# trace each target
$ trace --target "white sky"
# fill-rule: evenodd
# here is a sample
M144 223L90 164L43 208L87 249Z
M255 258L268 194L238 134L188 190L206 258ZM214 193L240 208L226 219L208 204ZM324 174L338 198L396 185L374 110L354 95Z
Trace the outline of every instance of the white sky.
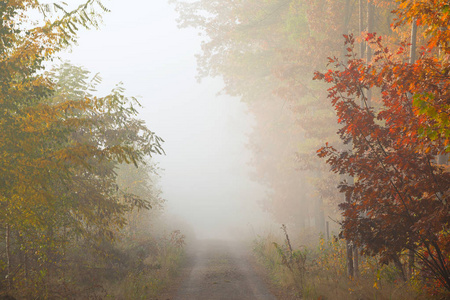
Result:
M164 171L161 182L168 212L181 216L193 226L199 237L216 237L228 233L228 225L248 224L253 222L248 218L260 215L253 203L264 197L263 189L248 179L250 153L245 147L247 134L251 129L251 117L245 114L245 105L230 97L216 96L222 84L218 79L206 79L199 85L196 81L196 61L194 56L200 50L200 39L194 30L178 29L175 22L176 14L166 0L149 0L145 1L131 0L104 0L104 4L112 11L104 16L104 23L98 31L83 31L80 35L79 44L72 52L61 55L75 64L84 66L93 73L100 72L103 79L103 88L109 91L118 82L123 82L129 96L139 96L143 106L141 118L146 120L148 127L164 139L165 157L155 157Z

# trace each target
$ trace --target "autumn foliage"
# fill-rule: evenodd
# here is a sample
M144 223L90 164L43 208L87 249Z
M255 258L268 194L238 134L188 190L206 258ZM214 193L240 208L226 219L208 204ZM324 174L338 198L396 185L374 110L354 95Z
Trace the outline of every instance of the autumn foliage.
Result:
M335 209L340 202L343 237L357 245L365 254L377 257L384 263L394 263L403 281L417 270L429 284L431 293L443 293L450 288L449 269L449 171L447 166L450 139L449 66L449 49L450 33L448 26L450 11L448 1L402 0L397 1L373 0L366 1L332 0L308 1L281 0L259 1L213 1L202 0L194 2L174 1L180 15L179 26L199 28L205 37L198 59L200 76L221 76L225 83L224 91L233 96L240 96L255 117L256 124L249 143L254 154L253 164L257 172L256 179L270 189L264 206L277 220L301 227L310 225L313 218L319 230L323 230L324 214L337 219ZM344 196L333 189L337 184ZM319 147L318 155L324 160L317 160L316 151ZM328 172L328 165L335 174Z
M408 63L409 44L403 44L393 50L383 45L383 38L369 32L366 39L375 51L373 61L368 63L355 54L355 40L352 35L346 36L347 55L345 59L330 58L331 69L326 72L317 72L315 78L331 83L328 94L341 125L338 134L345 144L352 145L345 150L328 145L318 151L319 156L325 158L332 171L354 177L354 182L343 181L339 190L347 195L345 202L340 205L344 218L342 223L343 235L358 244L366 254L380 255L384 262L394 261L401 269L400 257L409 249L418 259L422 274L429 282L432 293L450 289L450 245L449 232L450 216L449 211L450 175L445 154L449 152L449 87L448 35L441 32L442 20L448 21L448 6L439 1L402 1L397 12L401 21L397 25L410 21L428 25L426 32L429 36L427 43L422 47L417 62ZM374 97L369 102L367 90L373 90Z
M42 4L36 1L11 1L0 2L0 225L2 232L0 239L1 250L0 255L0 296L11 293L23 298L50 298L72 296L77 293L71 286L76 277L66 272L84 264L73 263L75 249L83 249L85 256L112 253L103 245L109 245L127 222L127 214L136 209L151 208L151 195L139 196L121 188L118 182L117 168L122 164L144 165L148 156L164 152L161 147L162 140L146 127L137 117L137 99L125 97L123 88L119 86L103 97L92 96L99 78L89 83L89 74L84 69L65 64L51 73L44 71L45 63L51 60L57 52L75 43L78 28L96 28L102 13L108 10L98 1L90 0L72 9L64 8L62 4Z

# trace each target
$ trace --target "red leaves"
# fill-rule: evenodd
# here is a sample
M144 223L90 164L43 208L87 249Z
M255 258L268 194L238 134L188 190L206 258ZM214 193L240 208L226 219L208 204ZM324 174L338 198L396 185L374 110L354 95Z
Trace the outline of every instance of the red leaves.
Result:
M366 38L365 36L365 41L367 41L372 40L375 36L375 34L373 33L367 33Z
M339 190L348 194L347 201L340 206L344 217L343 232L345 236L364 246L367 252L380 255L387 261L405 249L416 249L426 245L432 239L439 240L443 232L449 232L450 216L445 200L435 195L449 195L450 174L431 162L448 140L441 125L449 126L448 118L450 103L450 79L444 65L431 57L424 57L412 65L405 64L401 56L407 51L404 44L393 56L374 34L368 34L366 39L376 47L375 54L379 56L371 65L357 59L350 59L345 66L334 60L336 68L314 78L333 83L329 90L329 96L339 121L343 126L338 133L345 142L351 141L353 146L351 151L345 150L338 151L328 145L318 150L318 156L325 159L333 172L354 177L357 181L353 184L343 183ZM439 130L434 132L433 138L420 138L418 133L421 126L430 126ZM376 99L367 99L367 87L373 87L373 94L380 90L379 104L372 108L370 102L374 103ZM447 251L445 255L450 255L450 242L448 238L440 247L438 251ZM448 262L435 260L433 267L449 270ZM421 108L414 108L412 99L413 95L423 95L414 102ZM444 271L444 276L437 274L440 282L446 284ZM435 212L447 212L442 215ZM351 39L347 36L346 41Z
M315 72L314 75L313 80L323 80L325 76L323 73L319 72Z

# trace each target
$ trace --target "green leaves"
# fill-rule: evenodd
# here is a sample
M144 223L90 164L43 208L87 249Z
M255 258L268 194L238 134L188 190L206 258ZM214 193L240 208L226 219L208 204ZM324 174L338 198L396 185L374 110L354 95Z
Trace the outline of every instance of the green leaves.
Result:
M436 99L436 95L429 93L418 93L413 96L413 105L417 116L419 116L420 124L418 131L419 135L423 138L428 138L432 141L436 141L440 140L444 146L444 152L448 152L450 141L450 104L442 104L442 100Z
M146 127L142 120L137 119L137 99L126 97L123 87L118 87L104 97L93 97L101 78L98 74L91 77L89 71L66 63L51 72L42 72L44 62L50 59L63 48L75 44L79 28L96 28L102 17L97 11L108 12L102 3L96 0L89 0L73 9L69 9L67 3L43 4L33 1L10 1L0 3L1 18L0 23L0 227L11 229L12 261L0 255L0 265L7 265L9 274L5 274L18 289L29 286L41 289L42 294L30 293L46 298L53 298L48 293L49 276L59 277L57 265L63 263L66 247L75 239L87 239L98 244L107 239L113 239L120 228L126 224L128 213L135 208L149 209L153 203L144 197L120 190L115 169L122 163L130 163L141 167L150 155L163 152L161 139ZM41 12L40 27L28 19L30 10ZM5 240L2 234L0 241L3 245ZM30 294L21 296L29 299Z

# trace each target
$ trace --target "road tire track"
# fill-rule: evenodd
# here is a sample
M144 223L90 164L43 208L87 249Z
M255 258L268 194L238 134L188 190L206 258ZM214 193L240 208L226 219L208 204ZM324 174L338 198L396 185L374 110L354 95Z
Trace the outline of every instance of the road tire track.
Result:
M251 266L245 248L235 242L216 240L206 240L198 242L190 251L189 256L191 260L189 274L187 278L183 281L174 299L179 300L250 300L254 299L261 300L275 300L276 298L271 294L266 286Z

